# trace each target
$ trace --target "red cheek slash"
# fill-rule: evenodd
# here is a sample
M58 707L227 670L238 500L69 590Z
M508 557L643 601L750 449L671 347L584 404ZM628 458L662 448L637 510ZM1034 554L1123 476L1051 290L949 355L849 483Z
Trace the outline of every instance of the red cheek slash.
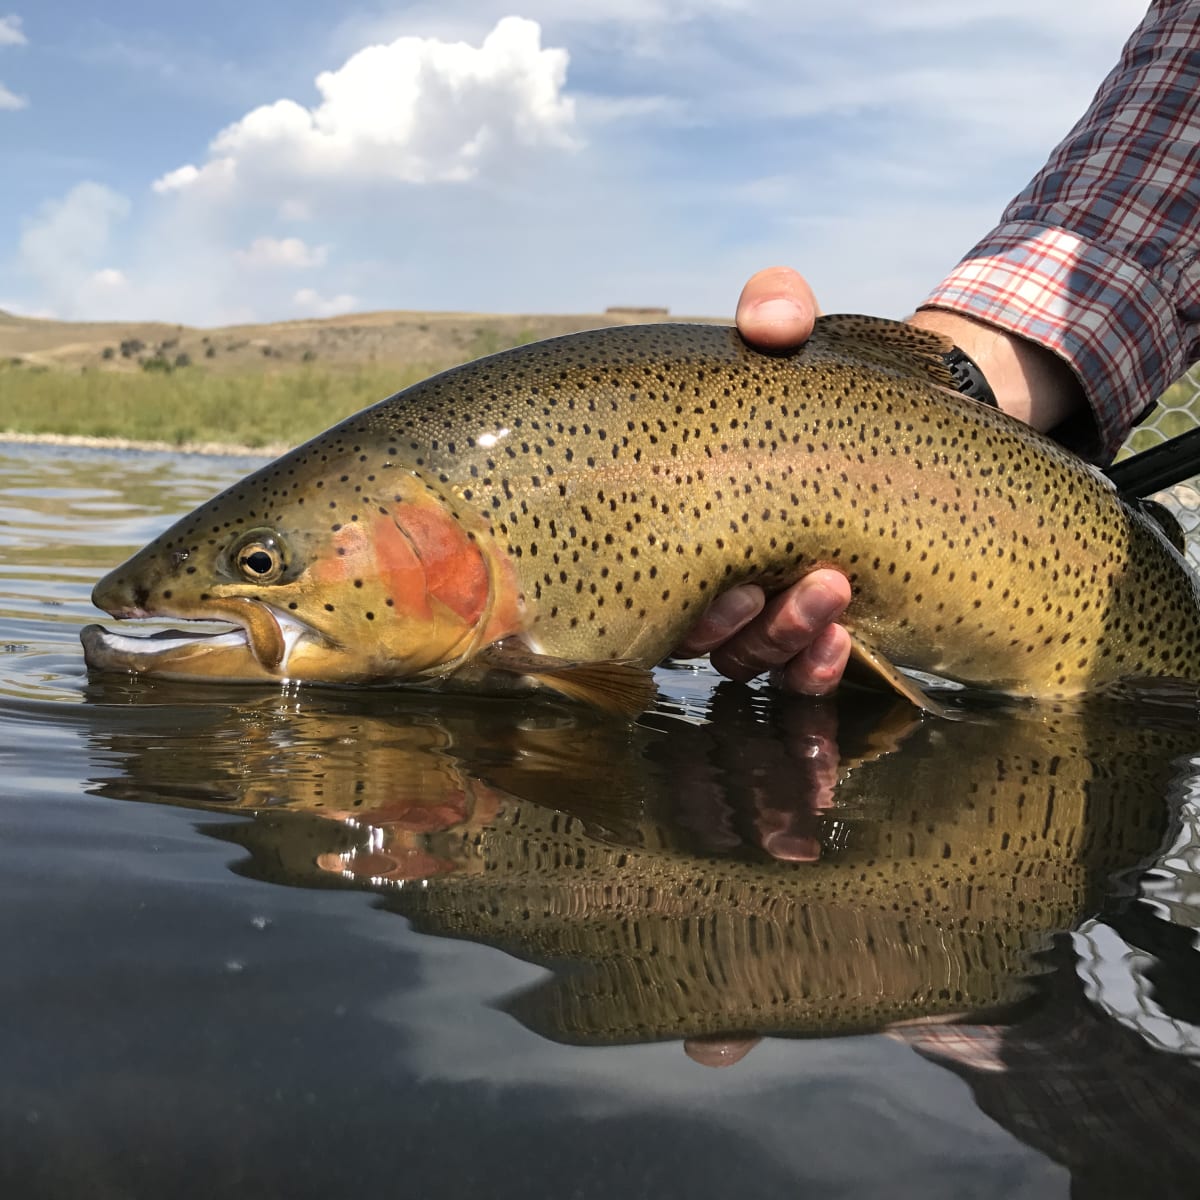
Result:
M430 618L431 614L425 566L412 542L390 517L380 517L371 526L369 533L380 583L387 594L396 598L405 613L421 618Z
M410 552L415 552L424 575L424 586L428 594L454 613L468 626L473 626L482 615L487 603L489 588L488 573L480 548L445 510L432 502L428 504L404 504L397 507L394 516L397 535L410 545Z

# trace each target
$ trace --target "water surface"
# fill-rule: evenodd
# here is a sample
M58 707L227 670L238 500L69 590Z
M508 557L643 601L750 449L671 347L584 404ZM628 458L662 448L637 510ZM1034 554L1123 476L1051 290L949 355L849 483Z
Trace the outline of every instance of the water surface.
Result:
M1195 702L1169 693L1060 713L971 703L959 722L918 721L904 708L855 692L823 705L722 684L707 669L662 669L660 706L631 727L558 702L473 701L384 691L234 689L87 678L78 641L94 579L180 514L258 464L253 460L0 446L0 930L7 968L1 975L0 1194L23 1197L592 1196L849 1196L1042 1197L1194 1194L1200 1144L1197 1020Z

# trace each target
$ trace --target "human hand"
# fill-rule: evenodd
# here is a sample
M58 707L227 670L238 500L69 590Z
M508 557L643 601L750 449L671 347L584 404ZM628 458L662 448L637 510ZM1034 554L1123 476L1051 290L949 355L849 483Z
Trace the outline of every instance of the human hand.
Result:
M850 585L842 572L818 568L769 601L760 587L750 584L738 586L720 596L685 636L676 653L683 656L708 653L715 668L734 680L745 681L769 669L775 685L810 696L830 693L840 681L850 654L850 635L837 621L850 601ZM777 267L758 272L748 281L739 298L736 319L739 332L752 346L780 350L796 347L809 337L819 310L810 286L798 273L788 268Z

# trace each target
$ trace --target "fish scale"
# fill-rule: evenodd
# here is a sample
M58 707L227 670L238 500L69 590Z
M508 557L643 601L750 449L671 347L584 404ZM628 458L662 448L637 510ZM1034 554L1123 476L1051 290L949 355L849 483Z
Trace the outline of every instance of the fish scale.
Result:
M373 678L391 675L451 674L468 684L478 663L559 685L547 663L610 662L647 669L665 656L714 597L735 584L753 580L774 591L820 565L845 571L854 595L845 617L863 658L895 683L891 663L1019 695L1062 696L1128 676L1200 677L1200 599L1192 573L1158 528L1082 461L1028 427L950 390L937 334L865 317L829 316L795 354L754 352L728 327L668 324L596 330L522 347L445 372L352 417L205 505L97 586L96 602L116 615L195 615L214 602L245 626L260 666L255 620L271 635L261 613L241 611L259 599L296 614L311 632L271 670L297 678ZM286 543L289 567L269 584L230 578L228 537L260 525ZM378 545L398 525L423 575L404 576ZM340 649L343 667L304 668L321 640ZM405 591L414 585L438 602L432 632L421 642L426 615ZM173 556L216 586L201 590L171 566ZM338 557L362 564L358 572L335 569ZM359 642L371 647L366 661L354 662Z

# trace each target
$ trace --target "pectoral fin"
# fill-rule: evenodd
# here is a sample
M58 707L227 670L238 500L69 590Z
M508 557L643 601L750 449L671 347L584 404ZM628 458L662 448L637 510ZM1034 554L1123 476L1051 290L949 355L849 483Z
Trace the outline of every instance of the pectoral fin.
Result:
M884 655L852 633L852 650L851 663L876 682L881 682L920 709L942 718L950 718L954 715L941 704L926 693L916 682L899 671Z
M626 717L636 716L651 706L656 698L657 690L651 671L639 665L623 661L572 661L535 653L516 643L498 642L482 650L471 662L476 665L524 676L569 698L587 703L611 713Z

